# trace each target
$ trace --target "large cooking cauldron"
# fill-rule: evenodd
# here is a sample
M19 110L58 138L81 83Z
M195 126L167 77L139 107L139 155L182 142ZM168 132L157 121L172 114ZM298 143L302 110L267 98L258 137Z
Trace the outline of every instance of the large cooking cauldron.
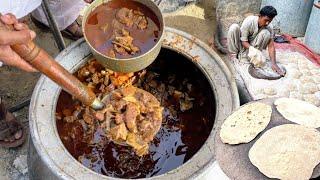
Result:
M166 28L165 39L163 43L163 48L169 49L184 56L194 64L194 68L198 68L206 78L210 84L212 96L214 96L215 101L211 101L215 117L209 120L215 124L207 140L194 156L185 163L173 170L161 175L152 177L154 179L184 179L192 177L200 177L207 173L214 163L214 137L216 132L214 127L217 125L235 109L239 106L239 100L235 82L228 69L218 55L202 42L188 34L171 28ZM111 179L111 178L94 172L80 164L67 150L60 139L57 128L55 116L56 108L61 89L57 85L43 75L40 79L33 93L29 116L30 122L31 137L28 164L29 164L30 179ZM74 44L60 54L56 59L69 71L74 72L86 63L92 56L88 46L84 40L80 40Z

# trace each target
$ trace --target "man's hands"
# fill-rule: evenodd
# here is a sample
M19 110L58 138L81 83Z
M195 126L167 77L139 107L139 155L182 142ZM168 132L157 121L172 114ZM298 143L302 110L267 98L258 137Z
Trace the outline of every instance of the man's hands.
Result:
M271 57L272 67L273 71L274 71L281 76L284 76L285 74L286 73L282 71L279 67L276 62L276 52L274 44L274 40L272 39L271 38L269 45L268 43L268 48L270 59Z
M280 75L280 76L284 76L285 74L282 70L277 64L273 63L272 62L272 67L273 71L274 71Z
M16 53L11 49L10 45L18 44L22 44L30 41L36 37L36 33L35 32L28 29L27 25L23 24L24 23L19 23L15 16L11 14L6 14L8 15L4 15L0 16L0 20L2 24L11 25L15 26L14 27L15 31L11 31L7 30L0 26L0 61L7 65L14 66L26 71L31 72L35 72L36 70Z

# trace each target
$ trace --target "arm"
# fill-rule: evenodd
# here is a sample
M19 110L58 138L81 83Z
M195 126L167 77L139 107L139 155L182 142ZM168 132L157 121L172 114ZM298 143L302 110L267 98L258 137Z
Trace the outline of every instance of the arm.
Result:
M272 64L276 64L276 53L274 45L274 43L273 39L271 39L268 45L268 50L269 54Z
M28 29L28 28L25 24L19 23L18 22L16 18L13 15L9 14L7 15L0 15L0 24L13 25L15 29L15 31L9 31L4 29L0 27L0 59L4 64L17 67L23 70L27 71L32 72L36 71L33 67L24 60L16 53L11 49L10 45L18 44L22 44L26 42L31 41L36 36L35 32L32 31Z
M252 25L252 20L251 22L250 17L247 17L243 22L240 29L241 33L241 37L240 38L242 46L246 49L249 49L250 45L251 46L249 42L250 28Z
M284 76L285 74L279 67L276 62L276 53L274 45L274 43L273 39L271 39L268 45L268 50L269 54L272 64L272 69L279 74L279 75Z

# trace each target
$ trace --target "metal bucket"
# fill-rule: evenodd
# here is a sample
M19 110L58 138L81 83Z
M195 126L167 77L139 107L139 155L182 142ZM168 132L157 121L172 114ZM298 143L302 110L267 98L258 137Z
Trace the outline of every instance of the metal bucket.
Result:
M31 179L114 179L94 172L80 164L77 160L72 157L63 145L61 140L57 131L55 115L57 103L61 88L43 75L38 82L33 93L29 114L29 119L31 135L30 147L28 159L29 171L29 175ZM239 99L235 81L227 67L219 56L210 48L205 44L189 34L170 28L166 28L165 37L162 47L170 49L185 56L189 60L193 62L196 68L199 68L206 77L212 89L213 94L216 100L215 104L216 118L211 120L215 122L215 126L220 125L225 118L234 110L239 107ZM208 173L212 168L216 169L216 164L214 158L214 139L216 131L214 127L206 142L194 156L184 164L173 170L162 175L153 177L150 179L184 179L201 177ZM86 42L82 39L66 49L56 59L69 71L74 72L87 62L92 56L90 49Z
M119 72L135 72L143 69L150 65L154 61L158 55L160 51L163 38L165 24L164 23L164 19L161 12L159 8L153 1L147 0L133 0L140 3L141 3L147 7L153 12L154 12L158 19L160 24L160 28L159 39L157 43L147 52L139 56L126 59L122 59L112 58L105 55L99 52L93 47L88 43L91 50L96 59L105 67L114 71ZM85 30L87 19L91 12L99 6L104 3L111 1L112 0L95 0L88 8L83 17L82 26L84 34L84 38L89 42L86 35Z
M320 38L319 40L320 34L320 22L319 24L320 16L320 9L313 7L309 21L306 32L305 37L305 44L309 47L315 52L319 54L320 54ZM319 1L317 0L313 1L315 2L315 3Z
M271 5L277 9L278 14L275 18L272 23L275 26L279 26L280 28L281 33L284 33L289 34L296 37L301 37L305 35L305 33L310 15L313 3L313 1L311 0L262 0L262 7L267 5Z

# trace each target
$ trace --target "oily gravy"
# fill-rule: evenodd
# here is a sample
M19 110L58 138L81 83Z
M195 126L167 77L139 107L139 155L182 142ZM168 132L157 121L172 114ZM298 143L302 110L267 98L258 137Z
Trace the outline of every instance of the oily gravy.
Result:
M99 52L107 56L112 58L125 59L139 56L149 51L158 42L161 31L160 22L156 16L149 8L142 4L134 1L120 0L113 0L99 6L91 12L85 24L84 32L91 46Z

